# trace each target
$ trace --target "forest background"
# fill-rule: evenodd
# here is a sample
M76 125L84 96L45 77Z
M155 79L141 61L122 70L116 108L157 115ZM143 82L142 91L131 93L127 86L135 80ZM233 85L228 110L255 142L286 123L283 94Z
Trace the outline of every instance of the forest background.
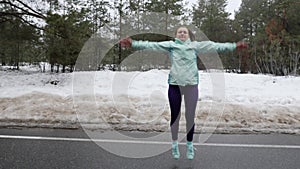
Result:
M108 25L114 32L113 36L107 37L117 40L125 36L121 34L125 16L140 18L146 16L152 12L164 13L168 16L176 16L171 18L162 18L165 26L159 29L170 30L173 22L181 22L193 25L204 33L210 40L218 42L235 42L243 40L249 42L249 49L222 54L220 56L225 70L230 72L247 73L257 73L270 74L282 76L287 75L300 75L299 66L300 56L299 52L300 46L300 3L296 0L242 0L241 5L234 18L229 18L230 14L225 9L227 5L227 0L199 0L189 9L186 0L115 0L111 2L104 0L66 0L62 1L56 0L0 0L0 64L18 70L21 65L28 64L50 63L52 72L72 72L76 70L76 61L85 43L93 34L101 34L102 28ZM122 61L134 51L122 49L115 44L112 50L106 54L104 58L88 61L92 66L83 68L87 70L102 70L107 66L114 70L143 70L168 68L170 64L167 58L163 65L155 62L156 58L150 58L146 60L137 61L135 67L124 69L121 65ZM136 35L133 39L142 40L162 41L173 39L170 37L158 35L144 36ZM135 23L131 25L133 30L139 31L147 28L147 22L138 19ZM199 69L206 69L199 59ZM102 51L95 50L95 57ZM41 67L41 71L45 71L45 68Z

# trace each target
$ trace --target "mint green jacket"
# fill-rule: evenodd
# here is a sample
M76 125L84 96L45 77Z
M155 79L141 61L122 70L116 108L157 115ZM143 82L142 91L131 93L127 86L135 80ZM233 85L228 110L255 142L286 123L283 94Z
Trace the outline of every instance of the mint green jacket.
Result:
M202 42L188 40L184 42L176 38L175 41L152 42L146 41L138 41L132 40L132 47L140 50L145 49L149 49L157 51L165 51L169 52L171 63L171 67L168 80L168 83L172 85L178 85L182 86L191 85L197 85L199 82L199 77L197 63L197 55L199 54L215 52L219 52L232 51L236 49L236 43L218 43L210 41L200 41Z

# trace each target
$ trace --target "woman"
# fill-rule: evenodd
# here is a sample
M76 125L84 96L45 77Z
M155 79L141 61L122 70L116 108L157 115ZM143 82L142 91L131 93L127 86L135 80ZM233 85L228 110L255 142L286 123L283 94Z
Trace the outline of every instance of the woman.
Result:
M243 42L231 43L218 43L210 41L200 41L202 42L194 41L196 36L186 27L179 27L175 33L175 40L173 41L154 42L142 41L137 41L127 38L120 40L120 45L123 47L131 47L137 49L148 49L165 51L169 52L171 63L171 67L168 80L169 85L168 94L169 101L171 112L171 119L170 123L172 136L172 152L173 158L178 159L180 158L180 154L178 146L178 134L182 96L184 96L185 106L186 127L187 131L187 151L186 155L188 159L192 160L194 157L193 138L195 125L194 120L198 97L198 89L199 77L197 63L197 55L203 53L232 51L238 48L247 48L247 44Z

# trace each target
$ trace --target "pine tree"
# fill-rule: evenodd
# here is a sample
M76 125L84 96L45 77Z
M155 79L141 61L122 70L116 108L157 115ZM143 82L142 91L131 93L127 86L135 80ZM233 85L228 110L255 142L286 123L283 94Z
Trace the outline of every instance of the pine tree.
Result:
M241 34L245 34L253 47L250 54L252 55L253 61L252 71L255 72L270 73L276 75L284 75L289 74L292 72L297 73L299 59L299 55L291 51L299 51L299 47L297 41L297 27L299 19L298 14L295 15L295 11L299 10L299 6L295 0L265 0L257 1L243 0L240 10L236 16L235 25L240 25L237 30L241 30Z
M186 10L188 9L184 8L185 4L183 0L167 0L163 1L159 0L153 0L147 3L146 2L146 7L147 11L160 13L162 14L159 16L163 16L165 17L160 19L162 19L160 23L157 23L160 30L166 33L170 32L170 30L175 30L173 29L177 27L182 24L183 24L184 20L182 20L184 17L184 13L188 11ZM177 19L176 17L177 15Z
M228 35L228 31L230 30L229 23L229 13L225 11L225 7L227 6L226 0L199 0L197 6L193 8L193 22L196 26L200 28L200 30L204 32L210 40L223 42L229 40Z
M47 53L48 59L52 67L52 72L55 64L57 67L56 73L59 71L59 65L63 65L62 72L66 72L65 71L66 66L70 66L72 71L76 61L78 55L85 41L91 36L92 32L91 28L92 26L89 21L85 20L85 11L68 10L66 14L64 15L57 14L53 14L49 13L47 19L47 25L45 29L46 30L45 35L45 42L47 49ZM91 61L91 63L96 63L95 61Z

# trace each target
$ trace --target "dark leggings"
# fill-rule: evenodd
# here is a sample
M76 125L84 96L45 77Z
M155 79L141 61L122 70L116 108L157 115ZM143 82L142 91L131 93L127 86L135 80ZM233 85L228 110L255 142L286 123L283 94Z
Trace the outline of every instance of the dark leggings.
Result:
M187 141L193 141L194 128L195 124L194 123L195 113L198 97L198 85L181 86L175 85L169 85L168 95L171 112L171 121L170 123L172 136L172 140L178 140L178 135L179 123L181 114L180 111L181 107L182 95L184 96L185 106L186 127L187 137Z

